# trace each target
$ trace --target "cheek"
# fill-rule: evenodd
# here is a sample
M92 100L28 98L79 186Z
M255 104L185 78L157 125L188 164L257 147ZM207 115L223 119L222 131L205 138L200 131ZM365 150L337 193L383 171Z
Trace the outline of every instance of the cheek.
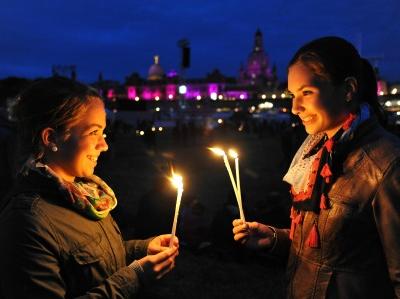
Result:
M81 142L77 142L73 140L70 141L64 144L63 153L62 153L64 156L64 160L74 161L82 159L86 154L89 147L89 146Z

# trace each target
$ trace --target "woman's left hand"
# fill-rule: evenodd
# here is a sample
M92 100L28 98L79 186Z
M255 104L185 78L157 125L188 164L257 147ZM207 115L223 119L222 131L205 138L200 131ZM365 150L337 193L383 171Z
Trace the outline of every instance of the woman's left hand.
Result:
M153 255L168 249L171 237L171 234L163 234L165 235L160 235L151 240L148 246L147 250L147 254ZM173 242L173 246L179 248L179 241L177 237L175 235Z

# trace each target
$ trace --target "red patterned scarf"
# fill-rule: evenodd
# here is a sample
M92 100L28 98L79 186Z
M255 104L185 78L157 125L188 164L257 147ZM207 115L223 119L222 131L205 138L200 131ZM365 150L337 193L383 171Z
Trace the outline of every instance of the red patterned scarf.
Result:
M308 178L306 189L296 192L292 185L291 192L293 200L293 204L291 212L291 217L292 221L290 233L290 238L293 239L293 236L296 225L303 223L304 211L312 211L318 214L321 209L330 209L330 203L327 194L328 188L332 182L334 175L332 171L332 164L334 157L334 151L337 144L343 135L349 131L353 122L356 118L356 114L349 114L342 126L336 134L328 139L326 135L304 155L303 159L310 157L315 155ZM314 248L318 248L320 245L317 221L315 221L307 241L308 245Z

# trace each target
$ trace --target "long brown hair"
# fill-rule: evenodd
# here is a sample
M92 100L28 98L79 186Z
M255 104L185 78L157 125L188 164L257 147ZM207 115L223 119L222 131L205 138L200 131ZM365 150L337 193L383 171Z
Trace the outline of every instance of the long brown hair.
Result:
M62 132L70 125L77 121L86 111L88 102L92 97L101 98L98 92L91 87L79 82L62 77L52 77L34 81L31 85L20 94L13 109L13 117L16 121L18 131L19 143L19 161L22 161L32 154L34 158L40 158L43 154L43 147L40 136L42 130L47 127L53 128L54 130Z

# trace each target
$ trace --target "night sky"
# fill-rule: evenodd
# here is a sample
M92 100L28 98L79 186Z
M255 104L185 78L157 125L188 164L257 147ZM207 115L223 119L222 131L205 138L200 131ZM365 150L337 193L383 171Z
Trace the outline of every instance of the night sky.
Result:
M241 63L245 62L252 48L255 31L259 28L263 32L265 50L269 56L271 64L276 64L279 78L285 80L287 63L298 47L311 39L326 35L339 35L354 43L365 58L376 57L371 61L378 66L382 77L390 81L400 81L400 0L394 0L243 0L189 0L169 1L163 0L121 1L77 0L68 1L52 0L42 1L0 0L0 79L11 76L32 78L50 76L52 65L76 65L78 79L89 83L97 80L100 71L104 78L124 82L125 77L136 71L145 78L154 55L159 54L161 66L167 71L172 69L179 70L180 60L180 51L177 45L178 39L187 38L191 46L191 66L185 75L192 78L203 77L217 67L224 75L236 77Z

